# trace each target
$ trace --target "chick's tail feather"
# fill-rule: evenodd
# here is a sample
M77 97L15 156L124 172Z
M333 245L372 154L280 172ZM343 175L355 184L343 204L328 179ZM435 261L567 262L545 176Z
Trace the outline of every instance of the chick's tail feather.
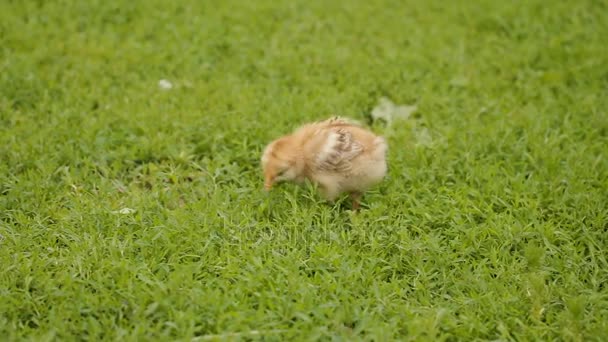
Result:
M382 137L376 137L373 143L374 143L374 155L377 157L384 158L385 154L387 153L388 147L386 140Z

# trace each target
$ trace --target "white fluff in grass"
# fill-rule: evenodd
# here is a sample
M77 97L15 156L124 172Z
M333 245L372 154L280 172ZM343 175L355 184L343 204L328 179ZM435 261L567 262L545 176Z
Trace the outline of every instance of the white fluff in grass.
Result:
M386 122L390 126L395 119L407 120L417 109L417 105L397 105L387 98L382 96L379 101L378 105L372 110L371 115L374 121L382 120Z
M173 84L169 81L165 79L161 79L158 84L159 88L163 90L169 90L173 88Z
M423 128L416 131L415 130L416 141L417 139L416 146L432 147L433 143L433 139L428 128L424 127Z
M392 125L396 120L400 120L410 122L404 127L411 127L416 146L426 147L429 148L434 146L438 143L447 143L439 136L439 141L436 139L429 129L419 124L418 120L411 118L412 114L417 111L417 105L402 105L396 104L386 97L383 97L379 99L377 106L373 108L371 115L374 122L383 121L386 123L384 135L389 137L394 135L399 130L404 128Z
M113 214L116 214L127 215L135 213L137 211L134 209L125 207L117 211L112 211Z

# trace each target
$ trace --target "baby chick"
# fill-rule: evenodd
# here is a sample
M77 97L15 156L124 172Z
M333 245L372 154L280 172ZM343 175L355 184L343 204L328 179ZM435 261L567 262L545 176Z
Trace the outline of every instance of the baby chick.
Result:
M346 119L337 117L327 120L304 125L290 135L284 136L270 143L265 149L261 160L265 179L264 188L269 191L274 183L282 181L290 181L301 184L306 179L318 185L322 195L329 201L333 201L341 194L346 192L350 194L354 211L359 209L359 202L363 192L380 182L384 177L387 171L386 154L388 148L385 140L381 137L374 134L357 123Z

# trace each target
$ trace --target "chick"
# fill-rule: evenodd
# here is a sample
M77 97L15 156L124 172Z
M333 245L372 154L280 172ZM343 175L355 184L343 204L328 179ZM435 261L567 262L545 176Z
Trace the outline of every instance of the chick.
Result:
M274 183L284 181L299 183L308 180L318 185L321 195L330 201L334 201L341 193L349 193L352 200L352 206L355 211L359 209L361 196L366 190L382 181L387 171L386 154L388 147L385 139L374 134L357 123L340 117L336 117L327 120L304 125L291 134L280 138L272 142L265 148L261 161L265 179L264 186L266 190L270 190Z

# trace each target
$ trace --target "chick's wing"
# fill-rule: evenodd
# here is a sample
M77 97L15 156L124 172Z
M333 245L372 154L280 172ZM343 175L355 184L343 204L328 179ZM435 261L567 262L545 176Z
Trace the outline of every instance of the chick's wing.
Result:
M363 152L363 146L353 138L353 135L345 128L337 127L333 127L328 129L326 140L316 159L316 162L318 169L331 172L347 172L351 170L351 161Z

